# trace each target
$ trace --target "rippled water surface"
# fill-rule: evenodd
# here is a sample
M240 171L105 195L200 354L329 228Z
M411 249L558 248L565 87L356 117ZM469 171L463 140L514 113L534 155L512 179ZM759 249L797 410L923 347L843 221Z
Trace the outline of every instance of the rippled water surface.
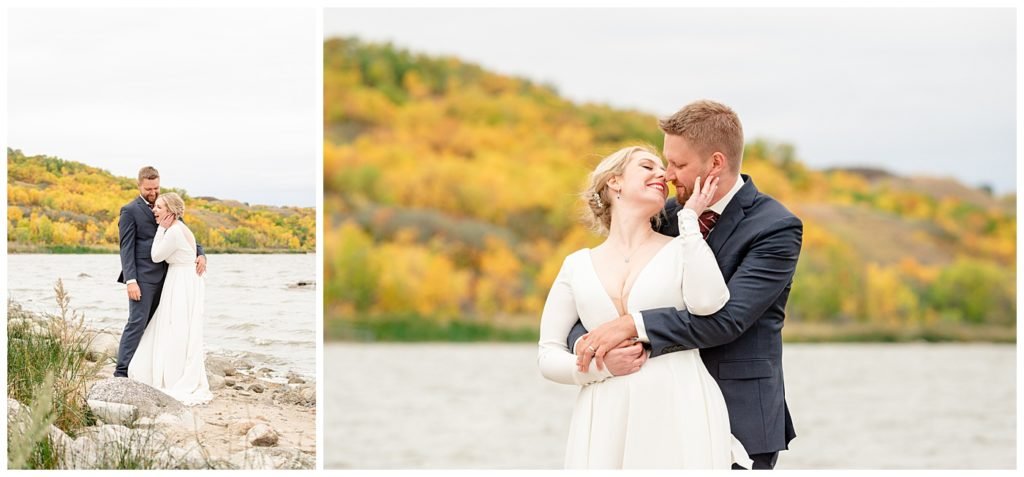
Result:
M237 353L281 371L289 369L310 376L315 374L315 354L316 292L314 286L295 287L299 282L312 283L316 277L315 254L252 255L208 255L208 271L206 277L206 317L205 338L207 350ZM48 312L57 310L52 287L59 277L72 298L71 307L84 313L89 324L96 328L120 331L127 321L128 301L124 285L116 282L120 269L119 257L115 255L52 255L18 254L8 256L8 289L10 297L30 310Z
M335 343L325 346L325 463L328 468L560 468L576 388L544 381L536 367L535 345L451 344L400 345ZM1014 345L942 344L786 344L784 361L788 399L798 436L780 456L778 469L955 469L972 468L1013 469L1016 464L1016 357Z

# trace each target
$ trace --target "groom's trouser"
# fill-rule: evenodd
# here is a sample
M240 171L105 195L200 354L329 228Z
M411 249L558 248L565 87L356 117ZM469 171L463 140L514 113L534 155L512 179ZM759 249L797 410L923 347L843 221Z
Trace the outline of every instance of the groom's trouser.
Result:
M123 330L119 347L117 361L114 373L114 377L127 377L129 364L139 344L144 332L158 305L164 282L152 283L137 282L141 291L141 300L137 301L129 299L129 319Z
M753 470L773 470L780 452L772 452L774 453L754 454L749 456L753 462ZM732 467L733 470L748 470L734 463Z

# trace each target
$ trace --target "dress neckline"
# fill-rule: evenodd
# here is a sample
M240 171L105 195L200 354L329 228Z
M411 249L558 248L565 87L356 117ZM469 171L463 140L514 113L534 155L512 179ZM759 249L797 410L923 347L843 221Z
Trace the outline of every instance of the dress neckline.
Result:
M614 299L608 292L602 281L598 272L592 256L593 248L586 248L586 255L590 266L590 270L593 276L612 309L618 314L618 310L615 304ZM637 273L636 277L630 286L628 292L623 295L629 297L633 289L650 266L668 247L672 243L677 239L672 237L654 254L648 259ZM623 309L629 312L628 302L627 298L627 302L623 303Z

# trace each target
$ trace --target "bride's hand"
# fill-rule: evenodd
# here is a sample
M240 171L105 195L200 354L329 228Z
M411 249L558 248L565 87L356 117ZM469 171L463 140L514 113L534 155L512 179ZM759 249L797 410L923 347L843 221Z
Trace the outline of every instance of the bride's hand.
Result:
M577 354L577 367L580 372L588 372L592 360L596 362L597 370L605 370L604 358L606 354L613 349L617 348L622 342L638 335L632 315L623 315L616 319L604 323L588 333L577 342L576 350L583 350L583 354Z
M692 193L684 205L684 208L691 209L699 215L708 207L717 190L719 181L719 177L707 177L702 188L700 182L701 178L698 176L695 180L694 188Z
M160 226L166 229L171 227L176 221L176 217L172 214L169 213L163 217L159 222Z

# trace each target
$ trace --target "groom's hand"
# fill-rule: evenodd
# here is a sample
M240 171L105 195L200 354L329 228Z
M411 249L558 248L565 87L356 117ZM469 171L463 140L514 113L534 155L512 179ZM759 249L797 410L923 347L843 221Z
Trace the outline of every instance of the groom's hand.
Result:
M202 276L206 269L206 257L203 255L201 255L196 258L195 264L196 262L196 271L197 275Z
M591 360L596 358L597 369L603 370L605 365L604 361L607 353L616 348L624 341L637 336L636 327L631 315L623 315L616 319L605 323L590 332L579 341L578 350L582 350L582 354L578 354L577 364L581 372L586 372L589 368Z
M131 283L127 285L127 290L129 299L133 301L141 301L141 289L137 283Z
M625 341L623 345L612 350L607 353L604 363L613 376L622 376L638 372L648 358L648 355L642 344L631 339Z

